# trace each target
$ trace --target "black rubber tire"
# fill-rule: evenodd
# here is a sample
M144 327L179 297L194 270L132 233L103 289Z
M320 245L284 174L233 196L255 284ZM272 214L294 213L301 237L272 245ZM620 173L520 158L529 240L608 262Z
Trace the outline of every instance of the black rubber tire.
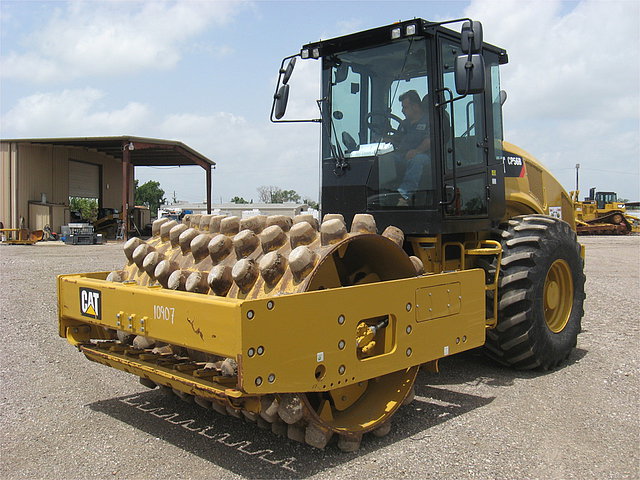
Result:
M498 323L495 329L487 331L485 350L488 356L502 364L519 369L531 369L535 368L550 369L555 367L568 357L576 344L583 314L585 276L583 272L584 262L580 254L581 249L575 233L567 223L557 218L541 215L522 215L509 220L500 236L503 250L498 292ZM569 267L573 285L573 298L567 324L556 334L546 324L544 310L544 284L551 265L557 260L564 260Z

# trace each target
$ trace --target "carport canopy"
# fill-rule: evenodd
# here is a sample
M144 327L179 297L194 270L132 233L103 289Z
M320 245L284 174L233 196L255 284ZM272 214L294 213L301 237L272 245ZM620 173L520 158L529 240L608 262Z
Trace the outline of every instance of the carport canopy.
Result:
M49 138L5 140L10 141L47 145L81 147L95 150L122 161L122 204L125 211L129 211L128 193L131 187L131 179L129 173L129 166L170 166L197 165L203 168L206 174L206 192L207 212L211 214L211 204L212 186L211 169L217 164L213 161L182 143L177 141L128 136L110 137ZM128 231L128 215L123 215L125 223L125 232Z

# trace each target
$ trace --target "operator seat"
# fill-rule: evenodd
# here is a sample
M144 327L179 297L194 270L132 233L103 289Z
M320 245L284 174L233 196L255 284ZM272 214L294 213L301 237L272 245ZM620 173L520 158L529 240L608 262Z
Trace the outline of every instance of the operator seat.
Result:
M430 152L430 160L425 162L420 180L418 184L418 190L412 196L412 200L409 204L410 206L427 208L434 207L436 198L435 193L436 186L435 173L433 168L434 162L433 146ZM446 110L442 110L443 114L443 122L444 148L447 149L451 137L450 126L450 118ZM424 111L430 111L430 96L428 94L423 97L421 101Z

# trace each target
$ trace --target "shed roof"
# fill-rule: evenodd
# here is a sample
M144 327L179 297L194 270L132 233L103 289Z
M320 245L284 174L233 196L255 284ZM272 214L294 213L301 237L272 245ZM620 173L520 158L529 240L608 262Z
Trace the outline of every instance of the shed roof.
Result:
M217 164L193 149L178 141L129 136L115 136L113 137L88 137L66 138L40 138L2 139L1 142L24 143L60 146L82 147L95 150L121 160L122 160L125 147L129 150L129 158L132 165L137 166L163 166L186 165L198 165L204 168Z

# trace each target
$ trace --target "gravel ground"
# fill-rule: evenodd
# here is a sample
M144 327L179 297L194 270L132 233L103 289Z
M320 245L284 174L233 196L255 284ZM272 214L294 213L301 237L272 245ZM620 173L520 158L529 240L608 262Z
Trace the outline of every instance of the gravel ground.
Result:
M392 432L384 439L366 436L359 453L343 454L332 444L324 452L280 438L234 418L224 417L140 386L135 377L89 362L57 334L56 274L114 269L124 264L121 245L69 246L48 244L0 247L0 304L3 326L1 389L0 477L8 479L38 479L273 478L501 478L612 479L640 477L640 362L638 354L640 297L640 236L580 238L587 248L585 316L578 346L564 366L552 372L515 372L495 365L474 351L441 361L441 374L420 372L416 385L417 401L396 413Z

